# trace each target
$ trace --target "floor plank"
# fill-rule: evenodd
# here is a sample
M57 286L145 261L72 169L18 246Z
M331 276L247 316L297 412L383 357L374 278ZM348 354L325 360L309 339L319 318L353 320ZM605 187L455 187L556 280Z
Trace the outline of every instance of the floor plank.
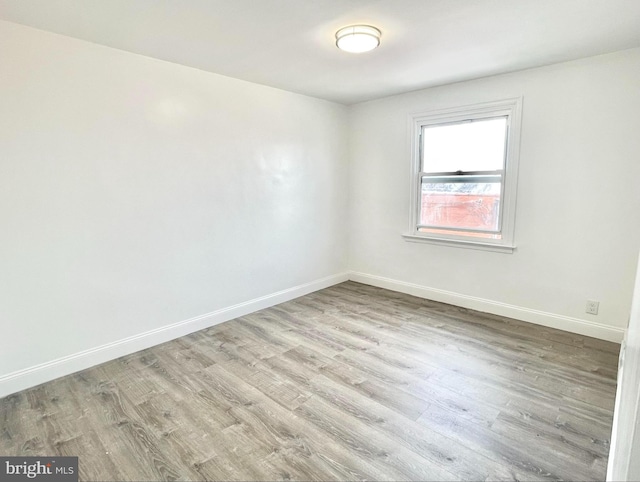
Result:
M609 447L619 345L418 298L352 282L347 282L0 399L0 453L7 455L78 455L83 480L604 480Z

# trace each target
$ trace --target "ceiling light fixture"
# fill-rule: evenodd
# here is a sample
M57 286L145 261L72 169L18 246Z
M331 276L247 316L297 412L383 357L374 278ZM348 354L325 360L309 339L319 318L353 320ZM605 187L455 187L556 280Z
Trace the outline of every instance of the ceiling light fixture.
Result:
M366 25L353 25L339 29L336 33L336 46L342 50L352 53L360 53L372 50L379 46L381 34L380 30L374 27Z

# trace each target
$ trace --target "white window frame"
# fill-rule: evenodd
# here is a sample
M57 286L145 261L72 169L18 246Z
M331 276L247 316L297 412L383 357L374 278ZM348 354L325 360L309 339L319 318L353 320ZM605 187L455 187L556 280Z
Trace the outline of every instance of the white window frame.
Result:
M402 236L408 241L432 243L451 246L462 247L509 253L513 252L516 246L514 242L517 186L522 108L522 96L503 100L415 114L410 117L411 141L411 167L409 231ZM481 238L461 234L427 233L418 230L422 181L420 173L421 163L421 135L424 127L494 117L507 116L507 131L505 165L503 176L501 200L501 239Z

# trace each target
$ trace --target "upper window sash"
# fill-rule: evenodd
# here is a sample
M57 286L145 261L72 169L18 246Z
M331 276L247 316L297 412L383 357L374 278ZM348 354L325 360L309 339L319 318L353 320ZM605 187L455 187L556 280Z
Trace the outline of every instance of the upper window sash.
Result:
M435 122L421 124L419 143L419 155L421 172L431 172L426 169L430 166L425 166L425 161L427 161L424 150L425 146L425 131L429 129L444 127L449 127L458 125L471 124L485 121L503 119L505 122L505 130L504 134L505 144L505 148L502 154L502 163L501 167L503 170L508 153L507 145L509 137L509 114L502 113L499 115L479 115L476 117L449 122L443 121L433 121ZM454 172L461 172L458 168Z

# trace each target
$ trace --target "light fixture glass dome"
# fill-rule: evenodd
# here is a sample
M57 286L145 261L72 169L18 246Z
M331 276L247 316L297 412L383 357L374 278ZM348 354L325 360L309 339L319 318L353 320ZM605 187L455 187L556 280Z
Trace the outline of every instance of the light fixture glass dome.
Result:
M360 53L372 50L379 46L380 43L381 31L374 27L365 25L353 25L342 28L336 32L336 46L342 50L353 53Z

